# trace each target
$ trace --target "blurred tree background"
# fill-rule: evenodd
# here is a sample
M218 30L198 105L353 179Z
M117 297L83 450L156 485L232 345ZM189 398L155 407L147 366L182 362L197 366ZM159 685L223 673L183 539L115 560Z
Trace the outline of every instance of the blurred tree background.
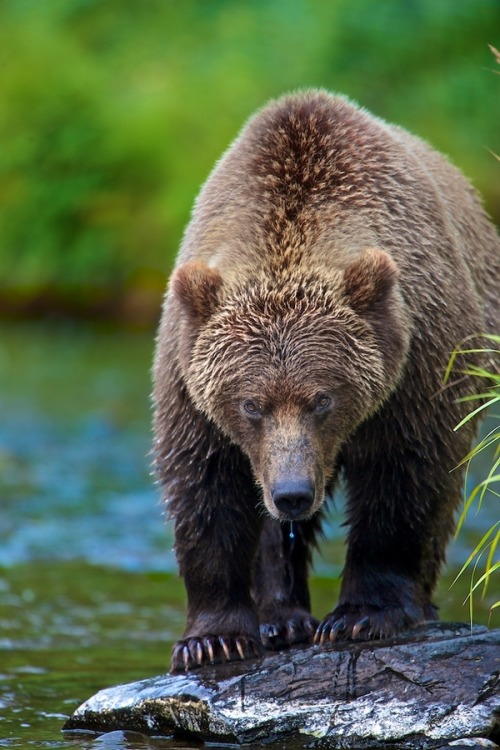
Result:
M216 160L252 112L270 98L300 87L319 86L347 94L376 114L404 126L449 155L483 193L488 211L500 221L499 166L488 150L500 152L499 85L488 43L500 47L500 2L494 0L247 0L0 0L0 314L34 315L56 310L89 316L103 316L149 324L158 317L161 295L197 190Z

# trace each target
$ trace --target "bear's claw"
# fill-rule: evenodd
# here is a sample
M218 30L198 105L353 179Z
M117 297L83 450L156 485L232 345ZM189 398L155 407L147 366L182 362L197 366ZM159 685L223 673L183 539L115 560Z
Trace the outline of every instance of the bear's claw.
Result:
M276 650L300 643L306 643L311 642L314 634L318 625L318 621L310 615L301 615L290 617L285 621L281 623L262 623L260 626L261 641L266 649Z
M351 636L353 640L357 639L363 629L368 627L370 623L370 617L366 616L358 621L352 628Z
M262 648L256 639L245 636L225 636L208 635L203 637L193 637L179 641L174 647L172 654L170 671L173 673L187 671L211 664L221 663L240 659L242 660L261 656Z
M314 644L321 645L338 641L361 641L382 639L394 636L399 632L416 626L427 619L416 610L410 613L403 608L398 606L383 608L365 606L361 607L350 607L344 605L325 617L319 626L314 637Z

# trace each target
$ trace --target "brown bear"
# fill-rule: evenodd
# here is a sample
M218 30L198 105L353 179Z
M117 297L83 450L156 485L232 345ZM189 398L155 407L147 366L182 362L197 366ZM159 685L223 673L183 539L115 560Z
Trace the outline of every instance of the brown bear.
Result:
M466 337L499 328L500 242L475 193L462 174L418 138L369 114L342 97L312 90L281 98L255 115L217 165L199 195L167 293L157 344L154 393L157 470L175 526L176 553L188 596L187 626L171 657L173 671L257 655L263 647L278 648L314 638L316 643L385 637L437 616L432 596L461 493L461 472L451 471L468 451L474 433L471 424L454 433L453 429L471 406L458 399L479 389L475 380L458 374L452 387L443 387L442 377L453 348ZM346 486L347 551L339 602L320 624L311 616L307 578L312 548L320 532L322 514L341 474Z

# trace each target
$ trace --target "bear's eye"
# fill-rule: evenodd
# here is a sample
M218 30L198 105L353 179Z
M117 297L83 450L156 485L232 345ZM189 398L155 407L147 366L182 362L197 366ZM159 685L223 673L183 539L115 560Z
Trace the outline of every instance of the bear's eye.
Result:
M257 402L252 399L247 399L242 402L242 410L245 415L253 419L258 419L262 416L260 407Z
M327 393L321 393L316 396L314 403L314 410L316 414L322 414L330 410L332 403L332 399Z

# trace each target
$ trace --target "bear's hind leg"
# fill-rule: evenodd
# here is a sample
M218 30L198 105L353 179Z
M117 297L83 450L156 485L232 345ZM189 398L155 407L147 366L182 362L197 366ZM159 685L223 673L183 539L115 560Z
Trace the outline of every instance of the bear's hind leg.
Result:
M296 643L311 642L319 622L310 614L310 599L307 579L310 562L309 548L319 527L319 519L294 523L292 531L290 526L267 517L263 522L258 551L254 562L253 581L253 596L258 606L261 641L266 648L275 650L285 648Z

